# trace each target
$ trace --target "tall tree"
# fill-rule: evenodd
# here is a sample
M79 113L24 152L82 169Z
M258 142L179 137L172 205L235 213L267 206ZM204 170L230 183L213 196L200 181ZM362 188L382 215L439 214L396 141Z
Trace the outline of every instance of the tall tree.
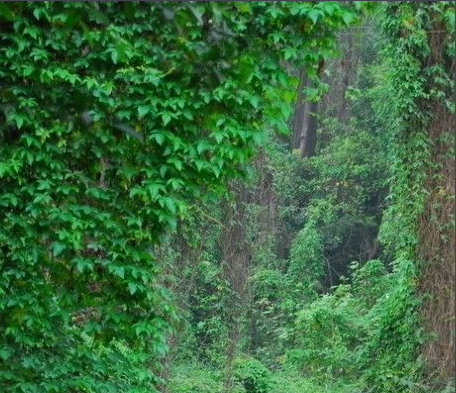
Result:
M316 76L308 70L302 69L299 74L299 82L297 90L297 95L292 119L293 143L292 148L299 149L301 157L312 157L315 153L317 138L317 131L318 123L317 119L318 113L318 100L309 98L307 93L309 89L315 89L315 78L320 78L324 67L324 62L322 58L318 65Z
M408 270L410 289L426 296L420 310L427 333L437 333L435 340L427 337L421 351L425 355L430 372L450 378L454 367L454 318L449 317L453 312L454 304L454 102L454 2L392 2L385 7L384 28L389 40L388 51L391 69L391 111L396 117L391 127L390 142L392 176L390 206L385 215L382 240L393 249L400 269ZM420 346L419 340L412 344L412 334L407 340L404 334L402 345L410 348ZM394 325L404 310L395 316L389 314L386 329ZM412 278L410 261L414 261L417 277ZM391 345L393 337L385 339L387 335L382 339L386 345ZM413 315L411 303L407 308L409 315ZM420 286L415 287L417 280Z
M454 52L454 26L449 25L450 12L455 11L450 7L441 13L438 7L429 10L429 23L426 30L426 35L430 51L423 66L430 70L436 70L436 75L429 81L428 90L439 92L440 96L435 96L423 102L423 109L432 113L427 129L430 143L429 167L427 168L425 186L427 193L424 210L420 216L418 229L419 237L418 257L423 261L419 290L431 296L424 300L422 311L423 319L429 332L437 333L437 338L428 340L424 347L424 352L433 372L437 371L447 378L453 376L455 365L455 323L454 319L455 251L454 221L455 217L455 168L454 145L455 137L454 84L455 65Z

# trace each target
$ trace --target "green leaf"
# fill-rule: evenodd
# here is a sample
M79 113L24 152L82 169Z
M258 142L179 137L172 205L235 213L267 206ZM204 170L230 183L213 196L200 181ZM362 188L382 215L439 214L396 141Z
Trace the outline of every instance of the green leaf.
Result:
M78 271L82 273L86 270L89 271L93 271L93 264L90 260L79 257L80 258L76 258L76 267Z
M66 245L63 243L57 241L52 243L51 247L53 251L53 255L54 257L58 257L66 248Z
M316 23L320 15L320 11L314 8L313 8L309 11L308 15L309 17L313 22L314 23Z
M218 132L214 132L213 135L217 143L219 144L223 141L224 137L222 133Z
M355 19L356 19L354 15L350 12L344 12L342 15L343 20L348 27Z
M168 170L168 166L166 165L164 165L160 167L160 175L163 179L165 177Z
M162 146L164 144L165 138L164 134L158 132L154 132L152 136L156 141L159 146Z
M112 48L108 51L110 52L111 59L114 64L117 64L119 58L119 54L116 48Z
M197 168L198 171L200 172L204 167L206 163L205 161L199 160L195 160L195 164Z
M138 286L137 284L133 282L129 282L128 284L128 288L131 295L134 295L137 291L138 290Z
M108 268L110 272L119 277L123 279L124 277L125 279L125 269L123 266L113 265L109 265L109 267Z
M139 106L138 109L138 113L140 117L144 117L146 114L150 112L150 107L146 106Z
M220 168L218 166L214 165L211 166L212 170L214 173L217 179L220 176L221 172Z
M163 125L165 125L165 126L170 122L172 118L170 114L168 113L163 113L161 116L161 117L163 121Z

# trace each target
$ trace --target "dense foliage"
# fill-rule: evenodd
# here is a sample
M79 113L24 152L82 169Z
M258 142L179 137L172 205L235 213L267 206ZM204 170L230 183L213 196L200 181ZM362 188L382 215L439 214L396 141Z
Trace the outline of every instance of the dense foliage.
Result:
M245 223L249 247L249 309L243 314L242 335L238 343L239 353L252 354L277 373L278 386L273 378L269 391L390 392L414 392L451 391L452 381L426 373L427 359L421 355L423 344L433 339L423 328L423 321L427 316L420 313L423 297L418 284L426 262L420 259L418 247L423 241L419 232L420 217L424 214L430 191L426 186L430 168L443 168L439 163L432 163L431 146L441 146L428 131L436 121L434 110L443 103L454 116L454 106L450 96L455 83L449 72L454 61L454 27L453 2L397 2L382 5L365 26L366 31L372 28L375 35L362 37L357 49L361 51L353 85L347 89L346 98L352 116L342 124L331 108L319 109L320 122L316 156L303 159L291 149L287 138L270 135L268 145L256 165L256 175L241 203L246 205ZM220 364L230 334L224 315L212 308L209 314L192 314L196 325L218 320L212 329L205 330L204 339L225 344L208 357L196 357L206 364ZM224 236L213 232L215 243L210 238L202 245L210 257L204 259L215 276L229 288L229 282L223 276L223 266L229 262L215 245ZM196 297L193 304L199 304L206 299L226 310L227 292L211 290ZM434 34L447 34L444 53L435 54ZM451 140L450 129L443 123L444 140ZM205 340L195 347L188 347L192 354L198 353ZM454 198L454 190L446 189L446 198ZM374 42L380 31L384 33L381 41ZM222 216L212 207L214 218ZM445 158L455 153L448 149ZM442 229L450 225L443 220Z
M6 391L151 391L160 365L156 360L166 352L166 333L175 314L166 289L159 276L160 268L151 251L166 230L176 228L177 220L186 216L189 204L216 191L225 179L243 171L257 144L263 141L264 129L284 130L290 110L292 81L281 65L281 61L315 63L333 47L333 30L355 18L355 14L337 3L277 3L272 7L263 2L246 3L36 2L1 3L0 93L2 116L0 156L1 198L1 318L3 323L0 378ZM152 362L152 368L140 366Z

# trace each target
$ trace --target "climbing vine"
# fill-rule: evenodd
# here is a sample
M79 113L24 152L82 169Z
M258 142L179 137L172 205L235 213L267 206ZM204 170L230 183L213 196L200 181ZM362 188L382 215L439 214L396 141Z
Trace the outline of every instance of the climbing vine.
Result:
M170 293L160 280L161 265L150 251L166 231L175 229L179 219L185 218L192 202L219 194L227 178L244 173L248 162L264 139L264 129L286 130L295 82L282 67L283 61L306 63L311 67L332 51L336 29L357 19L356 12L340 3L280 2L225 2L1 2L0 7L0 117L0 176L2 184L0 198L0 245L1 293L0 378L4 392L96 392L109 391L138 392L152 391L159 381L160 359L167 350L166 336L175 315Z

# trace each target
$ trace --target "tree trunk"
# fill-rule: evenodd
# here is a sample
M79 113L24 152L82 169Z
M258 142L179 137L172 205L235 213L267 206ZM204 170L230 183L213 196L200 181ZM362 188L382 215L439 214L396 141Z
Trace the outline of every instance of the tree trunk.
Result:
M317 141L317 117L318 103L313 101L311 102L307 101L305 105L306 106L305 113L305 117L304 121L302 125L299 148L301 153L301 157L310 157L314 155Z
M302 69L299 75L300 81L298 87L297 96L295 104L295 109L293 114L292 123L293 136L292 145L293 150L299 149L301 157L312 157L315 153L317 138L317 130L318 124L317 120L318 102L308 100L303 92L305 88L309 88L314 86L306 71ZM323 60L321 59L317 73L319 78L324 66Z
M423 303L421 310L425 326L429 332L437 333L437 338L426 342L423 349L430 368L430 372L438 374L445 378L453 378L455 363L455 324L454 311L455 305L454 298L455 268L454 264L455 256L455 238L454 227L455 207L454 203L455 187L455 161L454 152L455 116L441 99L435 99L428 105L434 116L429 127L429 133L431 144L431 163L427 178L426 188L429 193L425 209L420 218L419 227L420 240L419 245L419 257L424 263L421 270L420 291L430 295ZM430 68L436 65L443 67L449 77L454 77L455 69L454 59L448 58L445 54L445 44L450 37L443 24L437 23L428 34L431 50L427 67ZM449 87L445 96L452 101L454 92Z
M293 134L292 149L300 149L300 141L302 130L302 126L306 118L306 102L303 91L307 84L308 80L306 72L302 69L299 74L300 81L297 89L297 93L292 121L292 128Z
M228 393L232 390L233 384L233 373L234 363L237 356L238 348L241 335L241 326L244 320L248 295L247 283L249 274L249 263L250 255L246 238L244 225L245 221L245 213L246 191L244 185L238 184L231 188L236 194L235 201L226 204L224 211L224 221L225 225L221 234L220 245L222 251L224 264L224 275L228 280L232 293L229 306L227 323L229 327L228 336L228 341L226 351L226 362L224 384L223 392Z

